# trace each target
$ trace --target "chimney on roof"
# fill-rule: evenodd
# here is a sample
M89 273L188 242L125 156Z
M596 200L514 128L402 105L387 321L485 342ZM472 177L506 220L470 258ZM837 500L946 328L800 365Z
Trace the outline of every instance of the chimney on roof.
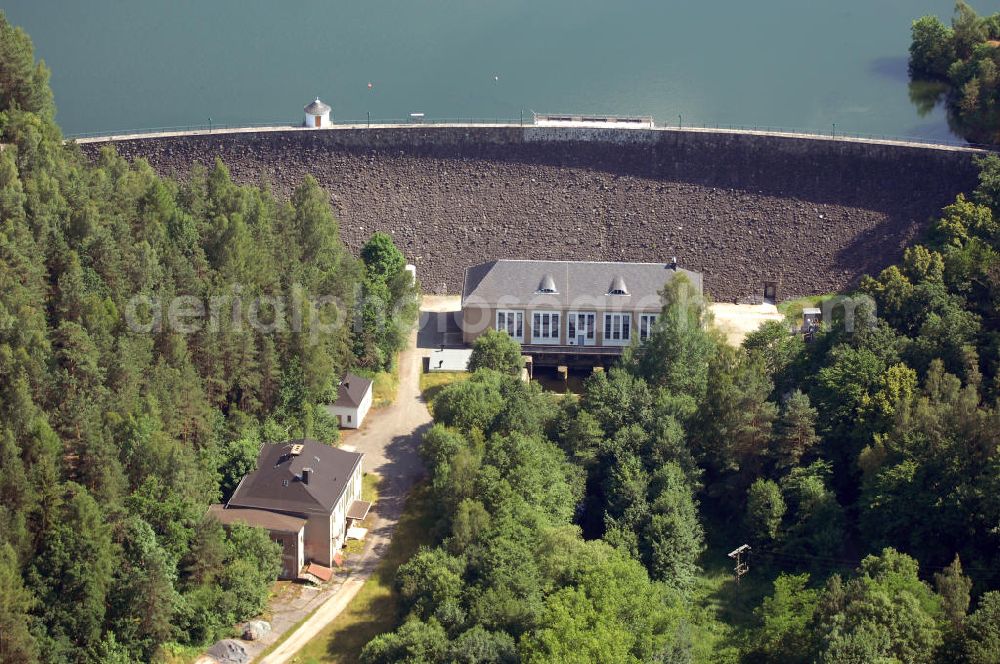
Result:
M309 467L302 468L302 482L308 485L310 477L313 471L313 469Z

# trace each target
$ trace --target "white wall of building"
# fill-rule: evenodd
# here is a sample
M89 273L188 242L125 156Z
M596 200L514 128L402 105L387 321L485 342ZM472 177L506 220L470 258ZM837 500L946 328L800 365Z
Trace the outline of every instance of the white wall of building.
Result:
M339 550L344 545L347 525L346 514L354 500L361 499L363 463L359 463L355 468L353 476L346 486L331 516L330 530L335 550Z
M309 113L305 113L305 118L304 123L306 127L316 128L316 115ZM331 124L329 111L328 111L318 116L320 119L320 128L327 127Z
M373 383L368 389L358 408L358 427L363 421L371 407L373 399Z
M333 405L329 406L329 411L332 415L340 417L341 428L356 429L360 427L368 413L372 404L372 386L369 386L368 390L357 408L340 407Z
M303 568L304 564L305 547L304 542L304 528L301 528L296 536L297 540L297 564L295 577L297 577L299 571Z

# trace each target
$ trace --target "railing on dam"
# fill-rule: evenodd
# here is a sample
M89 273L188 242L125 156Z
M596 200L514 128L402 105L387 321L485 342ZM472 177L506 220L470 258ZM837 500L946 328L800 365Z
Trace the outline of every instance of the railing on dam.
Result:
M867 141L887 141L932 146L979 149L996 151L997 145L978 144L956 139L951 139L845 131L835 125L824 131L759 124L707 123L692 123L679 117L677 123L654 122L653 128L663 130L685 130L720 131L771 134L831 139L849 139ZM150 136L160 134L194 134L231 133L246 131L315 130L298 124L285 122L247 123L219 123L187 125L67 134L66 140L90 140ZM336 119L331 128L454 126L459 125L482 126L521 127L536 126L531 117L522 115L516 118L483 118L461 117L450 118L412 117L396 118ZM588 126L584 123L568 123L567 126Z
M268 130L313 130L315 128L284 122L246 123L220 123L172 126L65 134L67 140L102 138L108 138L118 136L137 136L154 134L181 133L208 133L241 130L263 129ZM426 118L416 121L411 117L405 118L374 118L362 120L334 120L332 127L348 127L466 125L532 126L530 119L513 118Z

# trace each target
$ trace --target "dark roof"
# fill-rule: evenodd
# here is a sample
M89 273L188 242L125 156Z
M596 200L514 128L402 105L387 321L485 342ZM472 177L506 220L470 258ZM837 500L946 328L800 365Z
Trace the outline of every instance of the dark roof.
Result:
M332 512L346 488L355 468L361 463L362 454L331 447L310 439L300 439L277 444L264 444L258 456L257 469L245 476L230 499L228 506L298 513ZM303 469L310 469L308 482L303 481ZM292 454L293 446L302 445L299 455Z
M253 526L259 526L271 531L290 533L297 533L306 523L305 519L284 514L256 509L233 508L227 509L224 505L216 504L209 506L208 514L212 516L225 525L236 523L242 523Z
M314 115L319 115L331 111L331 107L323 102L317 97L315 100L308 105L304 107L304 112Z
M370 379L364 378L348 372L343 378L338 389L338 397L334 405L340 407L358 407L372 384Z
M471 298L485 304L496 304L502 301L505 306L530 303L539 307L578 304L584 299L589 306L621 307L623 297L608 295L615 285L624 285L632 301L659 303L658 293L668 281L678 274L685 274L697 291L701 293L703 281L701 273L679 268L673 263L644 263L520 260L497 260L468 267L466 271L462 298L463 304ZM553 294L539 293L539 285L547 280L550 276L557 292Z

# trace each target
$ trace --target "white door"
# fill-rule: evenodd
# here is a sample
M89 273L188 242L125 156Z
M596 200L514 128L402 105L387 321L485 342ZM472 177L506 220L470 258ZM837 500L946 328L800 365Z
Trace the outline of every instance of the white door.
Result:
M595 345L596 341L596 314L591 312L570 312L567 318L567 338L572 345Z

